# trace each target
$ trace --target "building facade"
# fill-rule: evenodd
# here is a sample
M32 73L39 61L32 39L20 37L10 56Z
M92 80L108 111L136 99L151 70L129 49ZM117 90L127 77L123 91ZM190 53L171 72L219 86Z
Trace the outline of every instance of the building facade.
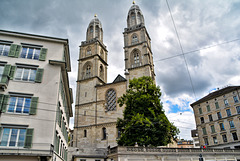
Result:
M240 91L240 86L228 86L228 87L221 89L211 93L199 100L191 104L194 112L196 124L198 132L199 140L201 146L211 147L216 148L223 148L240 149L240 103L239 99Z
M128 87L129 80L135 78L146 76L150 76L155 80L152 51L151 50L151 40L145 27L143 15L138 5L133 4L129 10L127 18L127 28L125 28L123 33L124 37L125 77L118 75L112 83L107 83L107 74L108 62L107 64L108 51L103 41L103 28L99 19L95 16L88 26L86 34L86 40L81 43L79 55L78 71L75 113L73 143L74 148L71 155L76 156L77 160L101 160L103 161L107 154L107 147L112 147L117 145L116 141L120 134L116 126L117 118L123 117L123 113L124 107L120 107L117 103L117 99L125 93Z
M30 34L8 31L0 30L0 109L1 113L0 118L0 160L22 161L67 161L68 141L69 119L72 115L72 106L73 100L71 87L69 89L68 72L71 72L69 47L67 39L63 39L51 37Z

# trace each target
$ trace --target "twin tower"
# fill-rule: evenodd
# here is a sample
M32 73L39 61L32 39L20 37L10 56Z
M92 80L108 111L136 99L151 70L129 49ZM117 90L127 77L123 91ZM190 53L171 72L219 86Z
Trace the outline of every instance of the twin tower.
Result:
M129 10L127 18L127 28L125 28L123 33L124 37L125 78L120 75L119 74L112 83L107 83L107 73L108 65L107 61L108 53L107 49L103 41L103 29L100 20L95 16L88 26L86 36L86 41L81 42L78 67L75 113L73 146L80 148L82 154L95 154L100 149L104 149L109 146L117 146L116 140L120 135L116 125L117 118L123 117L123 113L124 107L119 107L116 100L126 92L128 85L130 79L146 76L150 76L155 82L155 77L152 52L151 47L151 40L145 27L144 18L139 6L133 3L133 4Z

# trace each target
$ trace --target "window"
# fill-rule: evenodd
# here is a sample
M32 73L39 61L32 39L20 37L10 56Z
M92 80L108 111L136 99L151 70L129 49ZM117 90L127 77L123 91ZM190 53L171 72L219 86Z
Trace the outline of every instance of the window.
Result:
M91 66L89 65L87 65L86 72L86 76L89 77L91 76Z
M134 53L134 62L135 64L139 63L139 54L138 53Z
M138 38L136 34L135 33L132 37L132 44L138 43Z
M226 99L224 99L224 102L225 106L229 106L228 100Z
M25 137L26 133L26 129L22 129L8 128L4 128L3 131L2 135L1 144L0 144L1 146L16 147L23 147L24 145Z
M215 129L214 125L211 125L211 132L214 133L215 133Z
M218 144L217 137L215 136L214 135L213 140L214 144Z
M84 130L84 137L87 137L87 130Z
M210 112L211 111L210 106L211 105L207 105L207 111Z
M11 95L8 108L7 112L16 113L24 113L28 114L30 110L31 102L31 98L22 97L18 97L12 96Z
M86 55L91 55L91 50L92 49L88 48L86 53L88 54Z
M3 75L4 70L4 66L0 66L0 82L1 82Z
M204 138L204 141L205 145L206 145L210 144L208 142L208 138Z
M231 115L231 113L230 109L227 109L226 112L228 117L232 116Z
M225 131L224 125L225 124L221 123L219 124L220 128L221 131Z
M230 120L229 122L230 128L235 128L233 120Z
M209 121L213 121L212 115L208 115L209 119Z
M20 58L32 59L37 60L39 59L41 49L39 48L25 47L24 48L23 46L22 51L20 55Z
M222 119L222 117L221 112L217 112L218 119Z
M119 128L117 128L117 135L118 133L117 138L120 138L121 134L121 129Z
M93 26L90 26L90 32L93 33Z
M202 124L203 122L204 124L204 117L202 117L200 119Z
M202 114L202 110L203 109L199 108L199 114Z
M36 114L38 101L38 97L34 97L30 96L27 94L26 95L22 94L12 94L10 95L0 95L3 98L2 105L0 103L0 107L2 111L3 112L28 114Z
M227 142L227 137L224 133L224 135L222 135L222 138L223 142Z
M215 102L215 106L217 110L219 107L219 106L218 102Z
M32 82L34 82L41 83L43 74L43 69L41 68L30 68L18 66L17 67L14 79L17 80ZM14 74L14 71L10 71L13 72Z
M116 109L116 94L115 90L112 89L108 90L108 91L106 95L106 111L115 111Z
M233 135L232 136L234 141L238 140L237 133L235 132L231 134Z
M103 128L102 129L102 140L106 140L107 136L106 129L105 127Z
M8 44L0 44L0 56L8 56L9 50L10 52L10 46L12 45Z
M132 26L135 25L135 13L132 12L131 15L131 24Z
M240 106L237 106L236 109L237 113L240 114Z
M100 65L100 76L103 80L104 78L104 70L102 65Z
M237 96L233 96L234 102L236 103L240 102L239 101Z
M202 128L203 135L207 135L206 128L204 128L206 127Z
M32 144L33 129L19 128L3 127L2 130L1 141L0 146L13 147L21 147L30 148Z

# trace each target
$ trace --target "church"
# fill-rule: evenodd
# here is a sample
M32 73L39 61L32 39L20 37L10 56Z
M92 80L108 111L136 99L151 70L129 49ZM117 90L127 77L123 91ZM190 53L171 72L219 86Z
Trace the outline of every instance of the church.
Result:
M116 141L120 135L119 131L116 127L117 118L122 118L123 116L124 107L120 107L117 102L118 98L124 94L128 88L129 80L144 76L150 76L155 82L155 77L153 59L153 54L151 48L151 40L149 35L145 26L144 17L138 5L137 6L134 1L127 15L127 26L124 30L123 34L124 38L124 45L125 77L118 75L112 83L107 83L108 55L108 51L106 46L103 41L103 28L101 22L96 15L94 17L90 22L86 32L86 41L82 41L80 47L78 65L78 70L76 96L75 113L73 139L73 145L76 149L72 154L74 158L78 158L82 161L91 160L103 160L106 156L107 147L113 147L118 145ZM110 54L109 54L109 56L115 56Z

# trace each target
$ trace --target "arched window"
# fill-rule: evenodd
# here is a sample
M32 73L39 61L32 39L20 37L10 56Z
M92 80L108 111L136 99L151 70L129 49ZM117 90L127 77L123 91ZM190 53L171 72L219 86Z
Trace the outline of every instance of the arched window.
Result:
M100 65L100 76L103 80L104 78L104 70L102 65Z
M101 58L104 59L104 54L103 50L101 50L100 55Z
M90 26L90 33L93 33L93 26Z
M87 65L86 70L86 77L90 77L91 75L91 66L89 65Z
M138 38L136 34L135 33L132 37L132 44L138 43Z
M134 63L136 64L140 62L139 59L139 53L135 52L134 55Z
M91 48L87 48L86 53L86 55L91 55Z
M111 89L107 91L106 98L106 111L112 111L116 110L116 94L115 90Z
M142 23L141 19L141 15L138 11L137 18L137 24L141 24Z
M131 24L134 25L135 25L135 13L133 11L131 14Z
M102 140L106 140L107 136L106 129L104 126L102 129Z
M98 37L100 37L99 34L99 26L96 26L95 29L95 33L96 37L100 38Z

